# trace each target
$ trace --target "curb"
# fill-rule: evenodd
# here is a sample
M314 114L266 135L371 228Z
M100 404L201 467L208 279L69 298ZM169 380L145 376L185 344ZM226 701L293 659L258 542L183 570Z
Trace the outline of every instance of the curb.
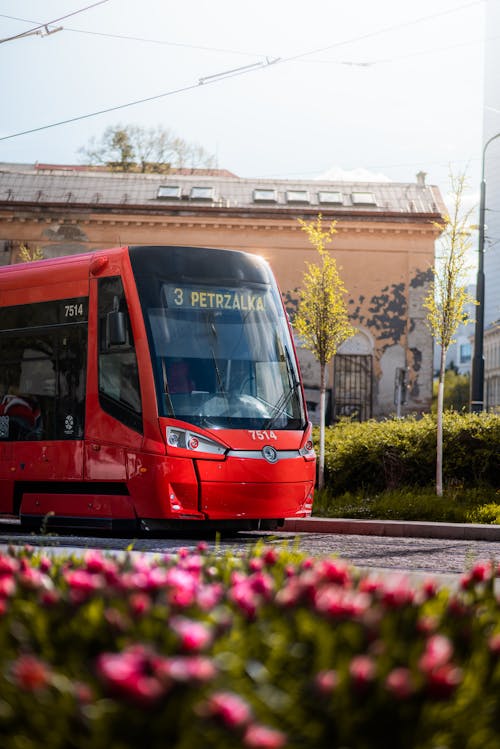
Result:
M433 522L349 519L345 518L329 518L312 517L308 518L287 518L280 531L294 533L322 533L356 535L448 539L471 540L500 541L500 525L468 524L457 523L453 524Z

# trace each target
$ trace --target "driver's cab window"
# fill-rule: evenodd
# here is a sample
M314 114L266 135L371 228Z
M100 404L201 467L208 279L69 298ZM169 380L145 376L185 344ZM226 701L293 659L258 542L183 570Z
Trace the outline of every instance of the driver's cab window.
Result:
M136 353L122 281L119 276L99 279L98 294L99 334L99 359L98 366L99 398L101 407L111 415L136 431L142 432L142 410Z

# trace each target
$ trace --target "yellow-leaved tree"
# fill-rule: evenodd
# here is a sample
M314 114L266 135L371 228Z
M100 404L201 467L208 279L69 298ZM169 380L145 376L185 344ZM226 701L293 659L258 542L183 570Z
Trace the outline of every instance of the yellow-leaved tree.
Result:
M341 279L335 259L330 255L326 247L332 240L336 230L334 221L324 230L322 223L322 217L320 213L315 220L308 222L298 219L302 229L306 233L310 242L319 254L319 264L309 263L303 277L298 309L294 321L294 326L304 346L312 352L320 367L320 444L318 468L318 489L322 489L324 484L325 420L325 399L327 379L327 366L343 342L356 332L349 322L345 296L347 291Z
M44 254L42 249L38 247L31 249L25 245L21 245L19 249L19 257L22 262L32 262L38 260L44 259Z
M450 176L452 209L449 215L445 216L442 223L433 224L442 231L438 244L439 248L433 270L433 279L423 306L427 309L427 321L435 341L441 348L437 404L436 494L441 497L443 493L443 414L446 355L451 344L455 342L453 337L460 324L465 324L469 322L466 306L476 301L466 290L467 272L470 268L468 254L471 244L469 225L472 208L464 213L463 208L464 193L466 189L466 179L464 174Z

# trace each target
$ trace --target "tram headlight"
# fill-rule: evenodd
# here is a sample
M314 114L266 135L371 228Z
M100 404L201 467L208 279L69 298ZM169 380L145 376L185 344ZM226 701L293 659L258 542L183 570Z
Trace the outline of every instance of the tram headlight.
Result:
M303 446L299 449L299 454L307 460L314 460L315 456L314 446L312 440L307 440Z
M227 451L227 448L221 444L199 433L177 427L168 426L167 429L167 444L169 447L186 450L196 453L203 453L223 457Z

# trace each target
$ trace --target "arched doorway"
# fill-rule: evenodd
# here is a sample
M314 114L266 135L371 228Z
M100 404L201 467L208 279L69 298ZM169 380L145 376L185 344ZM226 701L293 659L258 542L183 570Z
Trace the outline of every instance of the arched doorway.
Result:
M344 342L334 358L334 367L332 407L332 422L336 421L343 416L346 416L361 421L371 418L373 410L373 343L370 335L359 329L356 335Z

